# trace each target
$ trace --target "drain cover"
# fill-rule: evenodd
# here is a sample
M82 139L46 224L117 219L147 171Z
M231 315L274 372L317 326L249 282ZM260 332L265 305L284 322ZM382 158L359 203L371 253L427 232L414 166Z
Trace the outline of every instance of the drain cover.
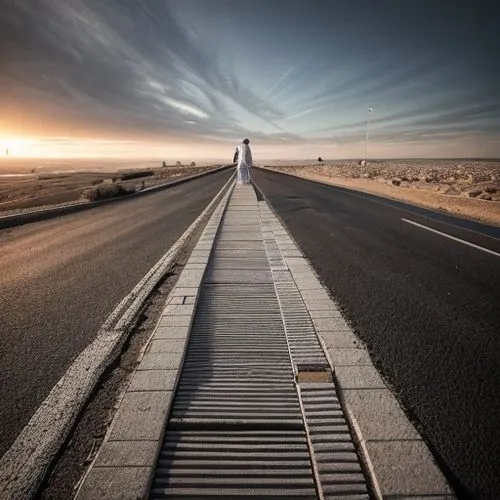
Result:
M296 367L297 371L296 378L297 383L301 384L302 383L333 383L333 375L329 365L321 364L309 364L307 365L297 365Z

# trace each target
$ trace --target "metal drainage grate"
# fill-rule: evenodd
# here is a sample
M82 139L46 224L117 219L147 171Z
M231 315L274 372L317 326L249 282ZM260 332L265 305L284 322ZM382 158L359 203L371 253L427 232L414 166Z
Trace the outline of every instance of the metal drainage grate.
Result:
M175 397L151 492L151 498L241 499L250 497L264 499L317 499L317 494L299 400L297 394L279 305L262 241L241 241L221 234L215 247L198 303L183 369ZM254 256L251 260L240 254L247 244Z
M366 480L342 409L336 391L330 366L320 343L308 310L290 272L281 267L286 264L280 255L280 249L275 241L266 240L266 251L269 258L291 356L296 376L304 418L308 429L309 445L314 461L322 498L327 500L336 498L357 499L369 498Z
M151 498L240 499L244 498L277 499L316 499L318 495L310 461L313 456L321 498L369 498L363 474L342 409L336 395L329 368L306 307L274 240L260 240L254 209L249 217L245 207L257 202L246 187L236 187L225 216L201 292L182 374L173 405L151 492ZM250 232L229 230L230 225L237 226L244 221ZM294 363L298 383L296 387L290 357Z
M322 497L327 500L341 498L352 499L369 499L366 482L349 430L344 414L337 396L334 384L330 383L304 383L300 384L301 399L307 424L314 455L315 462L321 485Z

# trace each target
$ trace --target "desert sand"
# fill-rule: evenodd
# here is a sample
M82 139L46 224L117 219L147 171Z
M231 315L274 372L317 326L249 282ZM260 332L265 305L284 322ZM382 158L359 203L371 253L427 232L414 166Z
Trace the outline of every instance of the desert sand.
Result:
M139 172L146 169L130 168L126 168L122 170L115 168L95 168L95 165L70 162L67 166L60 163L35 170L26 168L22 169L0 168L0 214L5 215L37 207L42 207L67 204L85 200L85 191L95 186L107 183L117 182L127 188L139 189L168 181L175 178L188 176L218 167L220 165L202 166L168 165L161 168L161 163L155 162L156 167L147 169L153 171L154 175L130 180L119 179L124 173ZM87 166L92 167L92 171L79 170Z
M441 211L493 225L500 226L500 161L446 160L375 160L363 165L355 161L333 161L285 164L278 162L264 167L270 169L305 178L408 202L416 205Z

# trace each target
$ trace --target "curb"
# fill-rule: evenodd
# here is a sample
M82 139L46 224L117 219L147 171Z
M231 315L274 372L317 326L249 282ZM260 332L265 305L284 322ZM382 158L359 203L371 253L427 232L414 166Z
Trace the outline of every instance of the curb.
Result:
M160 451L172 401L180 378L201 286L223 215L234 186L234 181L212 215L167 301L164 309L137 368L123 396L112 423L96 456L78 486L75 498L82 500L100 498L147 498L154 473L155 464Z
M169 269L186 240L201 222L205 216L221 198L229 195L234 174L205 209L178 240L120 303L102 325L93 342L80 354L55 386L8 450L0 460L0 490L4 499L30 498L34 495L52 462L96 386L102 374L117 356L137 318L144 302L156 285Z
M218 168L198 174L196 174L171 181L147 188L125 196L118 197L92 202L77 202L67 205L45 209L34 209L23 213L12 215L0 216L0 230L14 227L28 223L36 222L86 210L101 206L105 204L131 199L139 196L148 194L188 182L188 181L222 171L233 167L235 164L229 164Z
M359 450L368 472L374 495L379 499L387 497L408 498L412 497L455 498L452 490L424 441L406 416L394 395L387 386L372 363L368 351L349 326L326 287L322 285L311 264L304 255L283 223L263 194L262 190L253 183L266 205L274 216L272 234L307 308L318 337L331 367L338 394L355 435Z

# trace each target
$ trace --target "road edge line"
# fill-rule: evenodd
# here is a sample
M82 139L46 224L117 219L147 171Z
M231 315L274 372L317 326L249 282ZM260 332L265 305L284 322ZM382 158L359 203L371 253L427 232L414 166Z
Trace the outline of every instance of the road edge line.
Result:
M185 242L206 216L225 194L234 181L234 173L203 211L180 237L119 304L102 324L93 342L81 352L36 411L9 449L0 459L0 491L8 499L31 498L36 492L52 462L68 435L106 368L116 359L135 321L143 303L171 265Z

